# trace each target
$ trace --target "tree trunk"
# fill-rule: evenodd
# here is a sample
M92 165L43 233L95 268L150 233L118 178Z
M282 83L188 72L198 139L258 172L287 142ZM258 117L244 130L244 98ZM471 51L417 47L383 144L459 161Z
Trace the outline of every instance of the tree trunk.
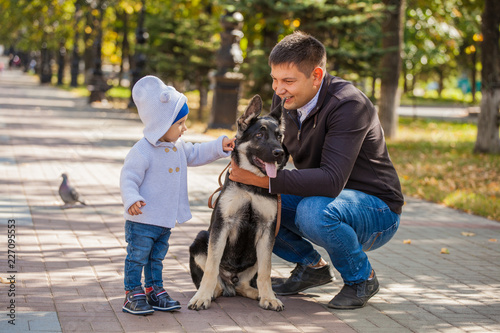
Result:
M477 72L476 68L476 64L477 52L474 52L472 56L472 62L473 64L471 72L471 85L472 103L474 104L476 101L476 72Z
M129 49L128 30L128 15L126 11L123 11L122 15L123 23L123 27L122 34L123 32L122 47L122 55L120 65L119 80L119 84L121 87L122 78L123 80L124 70L124 62L127 61L128 63L129 55ZM130 65L129 63L129 67L130 69Z
M500 2L497 0L485 0L485 4L484 11L482 15L482 31L483 37L481 57L482 67L481 77L482 83L482 95L481 110L478 121L478 129L476 142L474 150L475 153L481 153L500 154L500 145L499 128L500 116L499 112L500 102L500 51L499 46L500 34L499 30L500 22L500 17L498 14L500 11Z
M499 122L500 92L500 88L494 89L483 89L482 94L482 99L480 109L481 109L478 121L478 131L474 151L476 153L481 153L500 154Z
M404 66L402 67L403 77L403 93L407 93L408 91L408 86L407 71L406 66Z
M442 70L440 69L438 69L438 78L439 76L438 85L438 95L440 99L442 96L442 92L444 88L444 74Z
M372 100L375 100L376 98L376 82L377 78L375 74L372 76L371 87L371 96Z
M91 32L84 30L84 34L83 39L85 47L83 55L84 65L85 68L84 73L85 80L84 82L86 86L89 82L91 71L93 67L93 45L91 36ZM90 14L90 10L86 15L86 24L92 28L91 31L95 28L91 13Z
M382 27L383 38L382 43L382 48L386 51L381 60L381 96L378 104L379 108L379 116L386 138L395 138L397 131L398 119L397 110L400 100L400 94L398 90L399 80L402 62L400 54L401 54L403 31L403 19L406 0L382 0L386 7L386 20Z
M199 93L200 99L198 115L198 119L199 121L203 121L204 117L204 113L208 110L208 88L205 84L200 84L199 87Z

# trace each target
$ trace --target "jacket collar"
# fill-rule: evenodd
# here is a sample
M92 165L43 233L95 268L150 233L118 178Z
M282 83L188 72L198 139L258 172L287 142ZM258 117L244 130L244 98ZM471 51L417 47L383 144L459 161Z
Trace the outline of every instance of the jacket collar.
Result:
M326 98L329 88L330 84L332 80L333 76L327 73L323 79L322 85L318 99L318 101L315 108L312 112L317 112L317 111L323 104Z

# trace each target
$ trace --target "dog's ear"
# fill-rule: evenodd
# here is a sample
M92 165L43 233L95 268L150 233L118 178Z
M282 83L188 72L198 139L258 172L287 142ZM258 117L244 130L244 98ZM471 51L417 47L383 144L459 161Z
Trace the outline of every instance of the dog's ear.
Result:
M282 115L284 106L284 102L286 99L285 97L280 103L279 105L275 106L275 108L270 111L269 116L275 119L280 123L282 122Z
M252 122L252 119L256 118L260 115L262 108L262 100L259 95L255 95L251 100L249 104L242 115L241 115L237 121L238 129L238 135L244 132Z

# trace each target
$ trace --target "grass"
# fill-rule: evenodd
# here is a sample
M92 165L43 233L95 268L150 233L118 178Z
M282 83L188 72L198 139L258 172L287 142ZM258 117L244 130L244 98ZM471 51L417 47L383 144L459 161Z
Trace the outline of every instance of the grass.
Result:
M424 96L415 96L410 92L402 95L400 100L401 105L405 105L434 106L447 106L464 107L478 105L481 98L481 92L476 92L476 101L474 104L472 101L472 94L470 93L464 94L460 89L456 88L448 88L443 90L441 97L436 90L431 90L425 91Z
M388 148L392 159L400 177L405 196L416 197L441 204L495 220L500 221L500 155L472 154L477 132L476 124L453 123L440 121L420 120L415 120L400 118L399 132L397 140L388 140Z

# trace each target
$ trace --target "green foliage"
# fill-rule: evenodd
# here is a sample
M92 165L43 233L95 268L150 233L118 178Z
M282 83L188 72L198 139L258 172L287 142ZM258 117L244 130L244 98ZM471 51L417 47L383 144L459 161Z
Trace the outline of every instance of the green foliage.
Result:
M291 1L242 0L234 4L234 8L243 13L245 20L243 31L245 35L244 40L245 64L242 68L249 79L249 95L259 93L265 100L269 100L272 94L269 76L270 69L267 63L267 58L274 45L286 35L296 30L301 30L315 36L324 43L327 50L329 71L337 75L350 79L356 80L361 77L375 76L382 51L380 45L381 38L380 34L381 14L383 8L378 0L357 1L351 0L329 1Z
M348 77L355 72L359 77L375 76L377 72L380 59L383 52L381 48L381 26L384 18L382 14L383 7L380 2L371 0L362 2L347 0L335 1L315 2L311 11L306 8L300 12L301 29L315 36L325 44L329 60L329 69L333 74L355 80L357 77Z
M146 22L146 28L149 34L148 44L144 50L148 55L147 67L149 72L154 73L162 77L165 81L178 87L186 81L194 84L198 87L202 85L208 85L208 72L215 68L215 54L218 47L217 33L220 29L217 20L221 13L221 8L213 5L207 0L189 2L172 0L167 2L155 0L150 2ZM184 87L179 87L184 91Z
M452 75L460 75L465 72L468 77L472 75L468 72L477 65L474 56L480 47L479 43L473 41L473 36L481 33L480 20L480 14L483 7L483 0L460 0L456 1L440 0L431 1L421 0L408 0L407 13L404 36L405 42L403 53L403 66L409 80L426 80L433 79L439 82L445 77ZM470 52L473 48L474 52Z
M245 61L241 68L241 70L247 78L246 82L248 95L260 94L264 101L269 102L272 96L271 81L269 76L270 72L267 59L271 50L280 38L293 31L293 28L284 24L285 19L289 16L289 8L294 6L295 1L287 0L278 2L269 0L242 0L238 2L226 1L228 8L242 13L244 17L244 24L242 29L244 36L241 43Z
M42 43L47 43L48 49L57 49L61 40L65 40L71 33L71 26L72 12L74 12L74 7L73 3L68 1L46 0L26 0L10 1L2 0L0 3L0 23L0 43L4 43L8 46L14 46L23 51L39 50Z

